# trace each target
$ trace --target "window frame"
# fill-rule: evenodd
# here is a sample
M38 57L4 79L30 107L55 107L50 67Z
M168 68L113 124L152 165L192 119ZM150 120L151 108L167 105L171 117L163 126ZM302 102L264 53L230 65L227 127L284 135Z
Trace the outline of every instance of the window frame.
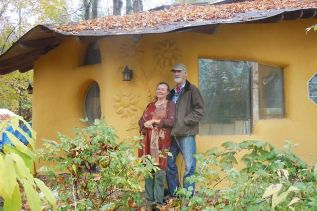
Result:
M100 64L102 63L102 59L100 47L98 40L95 40L87 44L84 55L84 59L81 66L86 66Z
M255 93L259 96L256 96L257 100L258 117L255 118L255 123L260 120L264 120L281 119L285 119L285 104L284 79L284 68L279 66L269 64L265 63L255 62L255 66L256 66L252 72L252 73L255 72L257 78L256 82L254 79L251 83L253 86L257 86L257 93ZM261 118L260 113L260 87L258 86L259 82L259 65L268 66L274 68L280 69L281 73L281 79L282 87L281 91L282 103L282 108L281 117L263 118ZM257 83L255 84L252 83ZM253 94L252 92L251 94Z
M249 78L250 82L249 93L250 99L249 97L250 109L250 124L249 133L241 134L229 134L232 135L250 135L252 134L254 130L254 126L256 125L258 121L266 120L279 119L284 119L286 118L285 111L285 96L284 89L285 91L284 85L285 87L284 78L284 67L249 60L224 59L218 58L198 57L197 61L198 65L198 87L200 87L200 67L199 62L201 59L218 61L231 62L247 62L251 64L250 76ZM265 65L267 66L279 68L281 70L282 96L282 113L280 118L275 117L271 118L261 118L260 115L260 89L259 82L260 78L259 71L259 65ZM227 135L225 134L203 134L199 133L200 136L208 136Z
M87 87L85 94L84 101L84 110L85 118L89 121L87 121L89 125L93 125L93 124L95 120L96 119L100 119L102 114L101 113L101 90L99 85L97 81L92 81ZM91 117L88 117L87 107L86 103L88 98L88 93L89 95L90 91L94 86L97 86L97 88L99 92L98 95L99 93L99 103L98 101L100 110L99 112L100 112L99 118L96 118L91 121Z

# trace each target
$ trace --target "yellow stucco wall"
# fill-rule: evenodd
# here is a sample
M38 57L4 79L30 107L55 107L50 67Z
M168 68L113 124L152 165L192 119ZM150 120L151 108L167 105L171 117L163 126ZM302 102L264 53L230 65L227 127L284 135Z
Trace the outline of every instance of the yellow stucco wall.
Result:
M188 32L153 35L145 35L136 43L132 41L131 37L125 36L104 38L99 41L102 54L102 63L97 65L81 66L86 45L78 39L70 38L57 48L40 58L35 65L33 107L33 125L38 134L38 144L43 139L55 139L57 131L70 134L73 127L84 125L78 121L84 116L84 100L86 89L90 82L94 80L99 83L101 90L101 105L102 113L109 125L117 129L121 138L130 137L137 134L135 127L138 119L149 99L149 92L153 95L156 84L160 81L166 81L173 85L172 76L170 72L170 63L181 62L187 65L189 72L189 80L194 84L198 85L198 58L206 58L236 60L247 60L284 67L284 80L286 119L260 120L253 128L253 134L249 136L236 135L232 136L205 136L197 138L198 151L200 152L229 140L236 141L255 139L267 140L280 148L286 139L299 144L295 152L305 160L311 162L317 157L317 105L308 99L307 86L307 81L317 70L317 34L313 32L305 34L305 28L315 23L314 20L301 20L270 24L238 24L221 26L215 34L211 35ZM129 65L134 71L134 79L129 82L122 81L122 72L124 65ZM124 113L118 114L119 107L123 108Z

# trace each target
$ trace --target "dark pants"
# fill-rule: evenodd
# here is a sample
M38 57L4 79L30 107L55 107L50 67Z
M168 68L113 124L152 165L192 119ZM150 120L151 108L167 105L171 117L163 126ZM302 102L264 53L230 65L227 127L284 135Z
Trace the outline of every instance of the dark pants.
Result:
M164 182L166 178L166 176L165 171L161 170L159 170L152 174L152 178L150 177L146 177L145 180L145 192L147 201L150 202L161 204L163 203L164 195Z

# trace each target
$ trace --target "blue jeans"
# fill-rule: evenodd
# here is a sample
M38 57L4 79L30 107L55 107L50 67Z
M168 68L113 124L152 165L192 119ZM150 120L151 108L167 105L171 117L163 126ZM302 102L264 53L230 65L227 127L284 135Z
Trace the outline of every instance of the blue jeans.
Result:
M171 196L175 196L175 190L179 187L179 183L178 168L176 164L176 161L177 155L181 152L183 156L185 163L185 174L183 180L183 187L187 189L187 191L189 187L192 187L192 195L194 194L195 188L195 183L192 183L186 182L186 179L194 174L196 166L196 160L193 155L196 153L196 147L195 136L178 136L174 137L173 135L170 150L172 156L168 156L167 161L167 168L166 173L167 177L167 181L169 192Z

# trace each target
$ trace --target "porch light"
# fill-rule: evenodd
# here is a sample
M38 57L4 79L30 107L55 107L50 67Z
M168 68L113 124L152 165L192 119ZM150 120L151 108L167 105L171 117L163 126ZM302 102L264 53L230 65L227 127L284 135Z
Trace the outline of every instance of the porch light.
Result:
M123 81L131 81L132 80L132 76L133 70L129 69L128 66L125 66L125 67L122 73L123 75Z
M33 94L33 88L31 83L30 82L27 88L28 95L29 94Z

